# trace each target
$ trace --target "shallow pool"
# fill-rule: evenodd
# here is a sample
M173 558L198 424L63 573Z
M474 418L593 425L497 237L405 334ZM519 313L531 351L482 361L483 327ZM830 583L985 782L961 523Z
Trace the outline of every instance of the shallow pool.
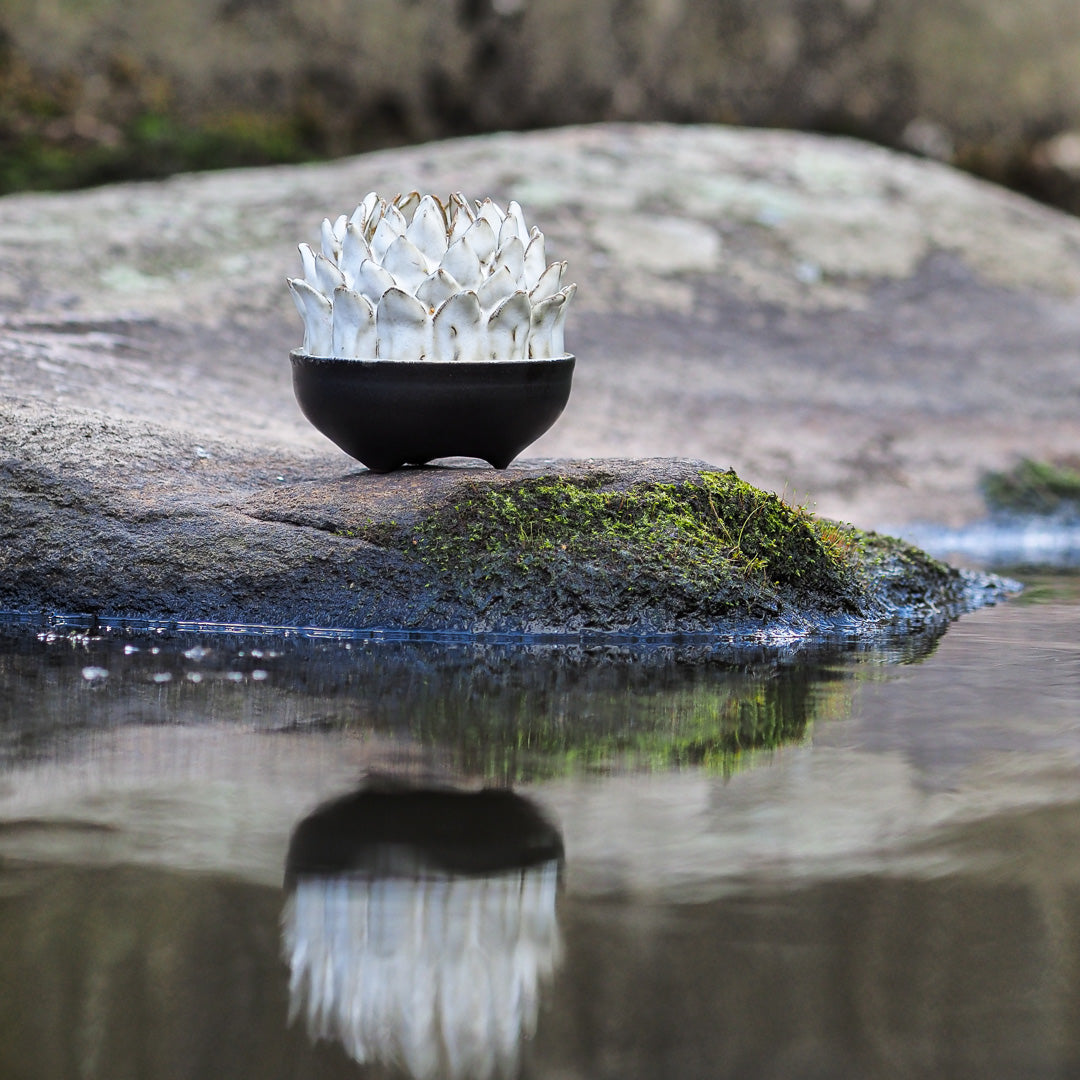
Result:
M963 617L944 634L829 648L517 647L326 641L188 634L105 636L9 627L0 644L0 1077L450 1077L1058 1077L1080 1072L1080 577L1031 578L1021 598Z

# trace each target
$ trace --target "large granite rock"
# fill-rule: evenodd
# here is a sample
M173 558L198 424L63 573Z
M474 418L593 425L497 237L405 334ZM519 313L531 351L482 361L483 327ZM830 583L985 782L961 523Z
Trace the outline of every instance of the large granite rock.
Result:
M282 280L296 269L295 241L314 238L322 215L351 209L367 189L457 190L520 199L581 285L568 340L579 359L574 393L562 421L528 453L550 458L665 456L706 460L830 515L870 527L926 519L959 524L980 514L977 477L1021 454L1049 458L1075 447L1080 296L1080 223L935 165L844 140L731 129L613 126L467 139L314 166L192 176L58 196L22 195L0 200L0 553L3 606L38 605L307 622L302 598L408 579L411 569L380 563L363 541L332 524L341 507L360 517L380 489L407 501L425 472L375 480L305 423L292 399L287 354L301 334Z

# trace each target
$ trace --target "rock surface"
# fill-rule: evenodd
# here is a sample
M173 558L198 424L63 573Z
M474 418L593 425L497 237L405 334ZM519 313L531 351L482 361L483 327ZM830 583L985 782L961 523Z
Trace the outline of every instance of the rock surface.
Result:
M158 613L244 612L259 622L307 622L303 597L400 575L325 527L344 512L362 514L382 484L402 503L439 471L374 478L324 440L300 415L291 394L287 354L301 333L282 279L296 270L295 241L315 238L322 215L350 210L368 189L455 191L519 198L580 285L567 340L580 361L564 419L528 452L550 458L669 457L701 459L864 528L923 520L957 525L979 516L978 475L1019 457L1053 458L1075 449L1080 377L1080 223L939 166L845 140L734 129L615 125L462 140L313 166L199 175L57 196L21 195L0 200L0 604L134 610L154 595Z

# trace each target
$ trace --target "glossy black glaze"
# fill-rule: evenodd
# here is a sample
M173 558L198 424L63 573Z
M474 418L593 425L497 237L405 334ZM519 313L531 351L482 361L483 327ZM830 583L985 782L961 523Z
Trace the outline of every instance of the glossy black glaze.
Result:
M508 790L488 788L475 792L448 788L413 788L392 780L370 782L365 788L322 805L294 828L286 860L286 885L303 876L330 876L361 873L377 877L416 876L428 871L470 875L490 875L564 860L562 835L533 802Z
M501 470L557 420L568 400L575 360L571 355L550 359L515 361L447 362L342 359L311 357L297 349L291 353L294 392L303 414L327 437L374 472L389 472L405 464L421 464L439 457L456 456L478 457Z

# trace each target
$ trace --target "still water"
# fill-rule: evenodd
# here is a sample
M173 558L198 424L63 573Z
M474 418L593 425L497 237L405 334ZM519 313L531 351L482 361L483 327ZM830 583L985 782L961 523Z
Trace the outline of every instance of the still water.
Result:
M1080 1073L1080 577L1032 579L1021 598L963 617L944 634L817 650L520 646L322 641L216 635L85 635L12 628L0 633L0 1078L67 1078L615 1077L1069 1077Z

